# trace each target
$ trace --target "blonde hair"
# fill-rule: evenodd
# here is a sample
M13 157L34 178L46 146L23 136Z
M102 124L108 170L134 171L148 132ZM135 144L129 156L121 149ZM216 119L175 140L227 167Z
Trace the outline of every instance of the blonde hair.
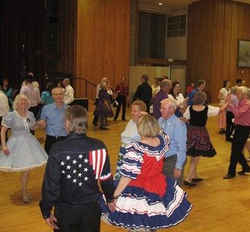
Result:
M248 90L248 88L244 86L241 86L237 88L237 93L239 91L243 96L247 96Z
M19 105L20 100L25 99L27 101L28 105L28 110L30 107L31 103L27 96L26 96L22 94L18 94L15 98L13 104L13 109L16 110L17 108L18 103Z
M108 83L108 79L103 78L100 83L100 88L106 88Z
M139 119L137 127L139 135L142 137L156 137L160 132L160 127L157 120L153 117L151 115L145 114L147 115L144 115Z
M147 108L145 103L141 100L135 100L132 104L132 106L137 106L138 107L140 111L146 111Z
M247 93L247 97L250 101L250 88L249 87Z
M33 87L35 88L39 88L39 83L37 81L33 81L32 84Z

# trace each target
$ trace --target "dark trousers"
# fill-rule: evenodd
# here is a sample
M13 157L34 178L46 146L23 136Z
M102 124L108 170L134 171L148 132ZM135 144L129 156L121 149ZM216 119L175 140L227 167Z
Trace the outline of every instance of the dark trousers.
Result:
M70 207L56 207L55 210L55 217L57 218L57 222L59 229L60 230L53 230L56 232L100 232L100 218L101 214L99 205L95 202L94 202L83 205L69 208Z
M150 112L150 110L151 100L149 101L144 101L146 105L147 111L149 114Z
M31 111L34 115L37 120L37 115L39 110L39 106L38 105L36 106L31 107L30 106L29 111Z
M119 95L116 100L118 101L118 105L116 111L114 119L117 120L118 117L120 112L121 106L122 108L122 120L125 120L126 108L127 101L126 100L126 96L122 95Z
M96 112L96 110L98 109L95 109L93 122L92 122L96 127L98 123L99 116ZM95 104L96 108L97 108L98 102L98 98L96 98Z
M37 119L38 108L39 110L38 106L32 106L34 107L30 107L29 110L30 111L33 113L35 118ZM31 134L35 135L35 131L34 130L30 130Z
M176 165L177 159L177 155L173 155L173 156L168 157L164 159L163 170L163 174L169 177L175 178L174 177L174 170ZM183 170L182 168L182 173L180 178L177 179L178 184L180 185L182 184L183 176Z
M66 137L64 136L59 136L55 137L55 136L46 135L45 146L45 150L47 153L48 155L52 145L58 141L60 141L64 139Z
M232 121L234 117L234 115L231 111L227 111L226 114L226 139L230 139L231 136L233 132L234 128L235 127L233 122Z
M243 150L249 135L250 131L250 126L244 126L236 125L235 130L235 131L232 143L231 151L230 166L229 164L228 174L233 175L234 177L236 170L236 166L238 162L241 164L243 172L244 171L250 168L249 167L245 158L243 154Z

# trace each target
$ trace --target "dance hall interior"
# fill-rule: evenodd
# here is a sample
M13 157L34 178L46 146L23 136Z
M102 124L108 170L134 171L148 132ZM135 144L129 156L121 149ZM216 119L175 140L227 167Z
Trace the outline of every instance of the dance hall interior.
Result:
M0 85L4 89L2 80L8 79L8 85L13 89L12 96L18 95L23 82L29 73L39 85L41 93L46 88L48 82L57 83L68 80L74 91L74 98L70 104L79 104L88 110L88 124L87 135L102 141L107 148L112 174L115 176L121 143L121 135L132 116L132 105L142 80L152 87L152 95L148 104L148 114L152 114L152 107L156 86L160 87L165 78L169 83L177 83L185 105L189 99L187 91L195 89L201 79L206 84L203 90L207 95L206 104L226 113L223 104L229 102L228 97L221 103L221 89L226 88L225 83L230 83L230 89L236 88L246 89L250 94L250 0L34 0L0 0ZM193 205L190 213L181 223L169 228L162 228L156 231L185 232L248 232L250 227L250 169L242 170L238 162L235 173L228 172L234 137L234 132L227 138L226 125L226 118L222 119L221 113L208 117L206 126L211 143L216 151L215 155L208 157L201 156L197 170L200 181L194 183L188 179L191 158L188 154L183 165L183 180L180 187L187 193L187 199ZM27 188L32 197L29 202L23 201L20 180L22 173L17 171L2 171L0 162L0 232L45 232L52 231L42 216L39 205L42 196L41 192L46 165L31 169ZM95 120L98 104L98 87L105 77L108 81L108 85L113 95L109 107L111 114L102 119ZM111 225L101 219L100 232L128 231L126 229ZM44 148L46 137L46 129L38 127L33 134ZM250 165L250 136L243 149L246 162ZM126 86L124 102L120 102L119 98L121 82ZM9 141L11 137L11 128L7 132ZM235 87L240 79L240 87ZM169 89L168 95L175 93ZM5 155L1 149L0 156Z

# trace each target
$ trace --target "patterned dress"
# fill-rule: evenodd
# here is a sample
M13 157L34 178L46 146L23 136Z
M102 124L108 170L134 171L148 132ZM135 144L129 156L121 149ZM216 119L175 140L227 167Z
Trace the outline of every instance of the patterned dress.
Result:
M162 172L164 155L168 149L168 137L165 135L159 135L160 145L156 147L149 146L140 142L132 143L126 147L126 153L124 156L122 166L120 170L121 175L133 179L120 195L116 202L116 208L114 212L109 211L108 207L102 207L103 213L103 219L107 222L114 225L128 229L133 229L140 230L151 229L153 230L173 226L183 221L191 209L191 205L186 198L186 194L177 184L175 180L165 176Z
M115 185L117 185L120 179L121 175L120 176L120 171L122 164L122 160L126 152L126 147L127 145L140 140L140 137L137 130L137 126L135 122L131 119L128 123L124 131L122 132L121 136L121 140L122 144L120 148L120 150L118 156L116 172L114 176Z
M206 126L207 121L209 116L213 116L218 114L219 110L219 107L205 106L204 110L200 111L195 111L191 105L186 111L190 112L189 113L189 117L186 117L185 113L184 116L185 117L190 120L187 133L187 155L194 157L201 156L208 157L212 157L216 155L216 151L213 146L210 140L210 139Z

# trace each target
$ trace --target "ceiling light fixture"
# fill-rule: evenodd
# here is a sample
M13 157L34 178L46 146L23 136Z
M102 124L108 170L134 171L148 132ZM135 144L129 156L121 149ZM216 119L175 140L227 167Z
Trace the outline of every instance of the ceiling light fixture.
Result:
M161 6L164 4L161 2L159 2L158 5Z

